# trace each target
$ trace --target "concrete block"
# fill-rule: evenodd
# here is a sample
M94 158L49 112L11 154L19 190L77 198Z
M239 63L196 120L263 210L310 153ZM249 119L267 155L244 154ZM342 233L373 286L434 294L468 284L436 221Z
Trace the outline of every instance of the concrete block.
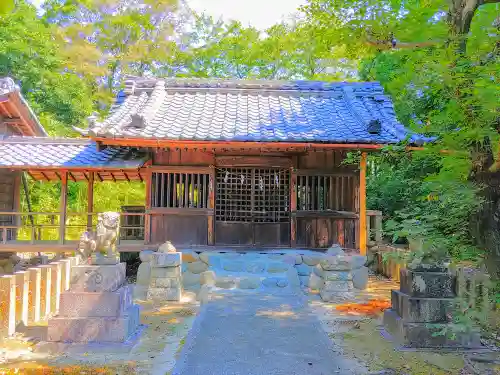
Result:
M456 277L449 273L443 272L418 272L405 269L400 270L400 291L413 297L444 298L454 298L456 295Z
M66 292L62 293L59 314L58 316L73 317L117 317L124 314L133 303L132 288L131 286L126 285L113 292Z
M399 344L407 347L420 348L481 348L480 336L479 332L475 331L469 332L455 332L454 336L448 334L436 334L446 328L448 324L436 323L416 323L406 322L399 316L395 310L390 309L385 311L383 321L385 329L390 333L395 341Z
M407 322L432 323L445 323L451 321L454 305L454 299L412 297L399 291L392 290L391 293L392 307L403 320Z
M182 286L181 279L179 278L152 278L151 281L150 286L154 288L181 288Z
M0 277L0 303L4 306L0 310L0 333L4 336L9 336L15 334L16 320L16 286L15 277L12 275L5 275Z
M38 266L41 270L41 285L40 294L41 298L40 305L40 318L43 320L47 319L51 312L51 294L52 286L51 288L52 276L52 268L48 265L42 265Z
M71 273L71 284L70 289L71 291L88 292L109 292L114 291L124 284L125 281L126 263L121 263L116 265L79 265L72 268Z
M182 253L176 252L178 253L164 253L156 252L151 255L151 259L150 263L152 268L158 267L162 268L169 267L173 267L180 266L182 259Z
M49 319L47 336L49 341L62 342L74 342L89 343L93 342L106 343L112 343L123 342L137 330L139 323L139 307L132 304L123 316L115 317L69 317L57 316Z
M179 288L152 288L150 287L147 294L147 299L150 300L173 301L180 301L182 297L182 290Z
M175 267L159 268L152 268L151 271L151 277L156 278L171 278L180 277L181 275L181 269L180 265Z

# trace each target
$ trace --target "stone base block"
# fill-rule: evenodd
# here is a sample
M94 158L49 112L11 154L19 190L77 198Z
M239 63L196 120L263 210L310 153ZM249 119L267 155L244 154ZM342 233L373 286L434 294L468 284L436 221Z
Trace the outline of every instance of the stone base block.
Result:
M354 297L354 293L350 292L329 291L324 289L320 289L320 295L321 299L325 302L340 302L353 299Z
M117 317L123 315L133 303L132 286L124 286L113 292L74 292L70 291L61 293L59 315L66 317Z
M180 301L182 296L182 290L179 288L152 288L150 287L147 294L147 299L150 300L174 301Z
M123 342L136 331L139 325L139 307L136 305L132 305L123 316L117 317L63 317L59 316L49 319L48 324L48 341L63 342L74 342L87 343L91 342L108 343L112 343Z
M153 267L151 270L151 277L156 278L176 278L181 277L181 267L179 266L174 266L176 267L171 267L161 268Z
M447 324L435 323L414 323L406 322L399 316L395 310L389 309L384 312L384 324L385 328L399 345L416 348L481 348L480 337L478 332L463 333L457 332L454 338L449 335L435 335L444 329Z
M113 265L79 265L71 268L71 275L70 290L74 292L111 292L116 290L125 283L126 264L124 263Z
M456 278L451 274L444 272L418 272L405 269L400 270L400 291L413 297L444 298L452 298L456 296Z
M169 267L173 267L180 266L182 253L177 252L175 253L162 253L156 252L151 255L151 265L154 269L154 267L162 267L160 268Z
M454 301L453 299L439 298L434 298L412 297L399 291L392 290L392 307L403 320L407 322L434 323L441 323L451 321Z
M182 285L181 280L180 278L151 278L150 285L150 287L157 288L175 288L179 289Z

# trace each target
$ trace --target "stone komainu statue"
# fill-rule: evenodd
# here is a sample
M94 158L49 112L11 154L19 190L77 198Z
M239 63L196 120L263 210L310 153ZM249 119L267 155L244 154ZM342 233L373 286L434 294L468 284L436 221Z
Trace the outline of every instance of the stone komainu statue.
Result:
M117 255L115 244L119 234L120 222L120 214L115 212L106 212L98 214L98 220L96 228L96 232L86 232L82 234L78 247L78 251L81 257L85 260L89 258L94 252L99 252L108 257L116 257Z

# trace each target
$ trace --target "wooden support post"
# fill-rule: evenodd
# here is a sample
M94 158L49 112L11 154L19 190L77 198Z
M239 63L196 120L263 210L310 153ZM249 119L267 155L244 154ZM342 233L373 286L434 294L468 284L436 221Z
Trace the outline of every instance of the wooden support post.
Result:
M61 187L60 210L60 215L59 238L59 243L64 245L65 241L66 226L67 210L67 191L68 189L67 182L68 173L64 172L61 176Z
M214 230L214 226L215 204L215 168L216 167L212 166L209 176L209 183L208 189L209 194L208 207L214 211L207 219L208 225L207 231L208 245L214 245L215 241Z
M152 178L152 174L151 169L148 168L145 174L145 190L146 194L145 201L145 216L144 220L145 228L144 238L145 244L151 244L151 213L150 215L151 208Z
M15 176L13 190L14 190L13 195L13 212L21 212L20 192L21 194L21 176L22 172L17 171ZM20 228L21 224L21 216L17 215L13 217L12 224ZM18 233L19 229L12 229L11 232L11 240L16 240Z
M93 213L94 201L94 176L95 178L94 172L89 172L88 184L88 188L87 201L88 199L87 212L89 213ZM88 231L92 231L93 225L92 226L93 219L93 215L89 214L87 218L87 229Z
M297 206L297 176L295 168L291 168L290 181L290 216L291 214L290 221L290 243L291 247L296 247L297 243L297 220L296 216Z
M367 157L367 153L363 152L361 155L360 166L360 173L359 200L360 200L359 207L360 210L359 215L359 247L361 255L366 255L367 251L367 228L366 195L366 177Z

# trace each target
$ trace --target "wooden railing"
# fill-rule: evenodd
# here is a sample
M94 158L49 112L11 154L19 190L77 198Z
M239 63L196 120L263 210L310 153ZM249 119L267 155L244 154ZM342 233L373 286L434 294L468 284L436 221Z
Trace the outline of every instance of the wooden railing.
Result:
M84 213L66 212L66 222L61 223L61 213L53 212L0 212L0 216L6 217L10 217L12 224L4 225L0 225L0 247L14 241L30 244L34 244L44 242L56 243L62 245L72 241L78 241L82 233L87 230L95 230L98 212ZM129 237L129 231L142 232L146 238L145 224L135 225L123 225L127 217L138 216L144 218L141 222L145 222L145 217L152 214L134 212L128 213L120 213L121 221L119 241L123 238Z

